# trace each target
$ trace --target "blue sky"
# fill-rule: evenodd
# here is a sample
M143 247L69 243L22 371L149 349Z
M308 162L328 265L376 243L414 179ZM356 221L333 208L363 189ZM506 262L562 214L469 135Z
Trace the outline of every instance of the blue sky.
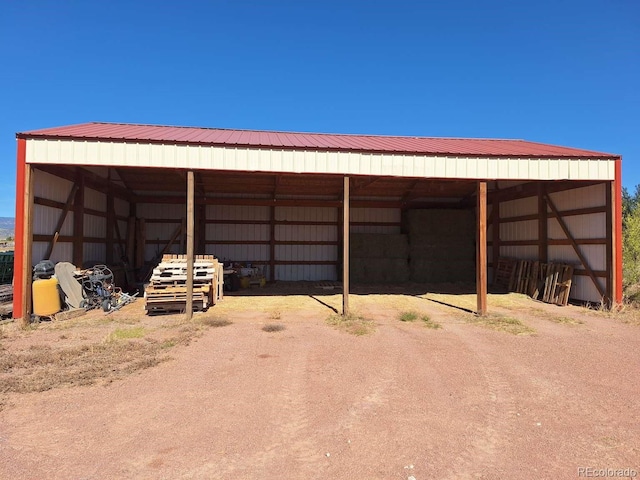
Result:
M0 177L0 216L15 216L15 132L90 121L124 122L274 130L460 137L516 138L623 154L623 184L632 190L640 181L640 3L636 0L563 0L335 1L119 1L5 1L0 4L0 159L4 174Z

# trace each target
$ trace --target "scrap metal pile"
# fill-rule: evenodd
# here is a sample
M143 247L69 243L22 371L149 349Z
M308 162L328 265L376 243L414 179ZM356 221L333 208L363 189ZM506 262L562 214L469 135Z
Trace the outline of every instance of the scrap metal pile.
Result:
M120 309L125 305L134 301L136 294L130 295L115 284L113 271L105 265L96 265L90 268L79 270L72 264L68 262L58 262L55 267L55 274L65 295L65 303L71 309L81 309L88 310L101 308L107 313Z

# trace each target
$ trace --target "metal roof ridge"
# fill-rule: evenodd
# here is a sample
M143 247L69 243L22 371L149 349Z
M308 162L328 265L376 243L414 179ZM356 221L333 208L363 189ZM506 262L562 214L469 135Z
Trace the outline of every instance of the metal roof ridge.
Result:
M299 147L310 148L378 152L413 153L431 153L437 155L488 155L510 157L528 157L541 155L547 157L587 157L602 158L621 157L621 155L522 139L467 137L430 137L372 134L301 132L228 128L161 125L155 124L92 121L83 123L25 131L16 133L16 138L42 137L107 139L112 140L140 140L212 144L225 144L243 146L277 146L295 148Z
M237 128L178 125L142 123L98 121L80 122L79 123L33 130L29 131L34 132L41 130L47 130L55 128L65 128L86 125L97 125L132 126L162 128L170 128L227 131L231 131L251 133L263 133L305 135L334 136L357 137L382 138L417 139L448 140L495 141L501 142L510 141L519 141L528 142L524 139L484 137L470 137L436 136L400 135L361 133L340 133L324 132L281 130ZM18 132L20 133L29 133L28 132Z

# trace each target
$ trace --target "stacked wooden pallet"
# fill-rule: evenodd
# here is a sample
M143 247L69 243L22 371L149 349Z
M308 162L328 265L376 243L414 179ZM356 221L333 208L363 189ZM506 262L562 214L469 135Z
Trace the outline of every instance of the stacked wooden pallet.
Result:
M574 266L558 263L544 263L537 261L500 258L496 268L494 283L505 288L509 291L526 294L535 299L539 299L544 302L560 305L567 305L571 288Z
M164 255L161 261L153 271L149 284L145 289L145 309L147 313L165 313L185 310L187 301L187 262L186 255ZM223 271L222 264L212 255L199 255L194 257L193 278L193 287L192 298L194 310L204 310L220 301L223 295Z

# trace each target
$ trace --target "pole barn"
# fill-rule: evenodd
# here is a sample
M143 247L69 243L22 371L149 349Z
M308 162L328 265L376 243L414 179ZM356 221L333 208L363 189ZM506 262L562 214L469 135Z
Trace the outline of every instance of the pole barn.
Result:
M575 266L569 297L578 302L622 302L621 156L518 140L408 137L277 132L105 123L89 123L17 133L16 228L13 316L27 322L31 315L31 268L41 260L68 261L79 267L88 262L115 264L124 256L137 268L164 249L187 253L192 263L194 254L213 254L220 259L238 260L260 266L270 281L342 281L344 313L348 311L349 286L368 280L380 283L418 283L475 282L478 315L487 313L487 283L494 277L499 258L515 258L543 262L562 262Z

